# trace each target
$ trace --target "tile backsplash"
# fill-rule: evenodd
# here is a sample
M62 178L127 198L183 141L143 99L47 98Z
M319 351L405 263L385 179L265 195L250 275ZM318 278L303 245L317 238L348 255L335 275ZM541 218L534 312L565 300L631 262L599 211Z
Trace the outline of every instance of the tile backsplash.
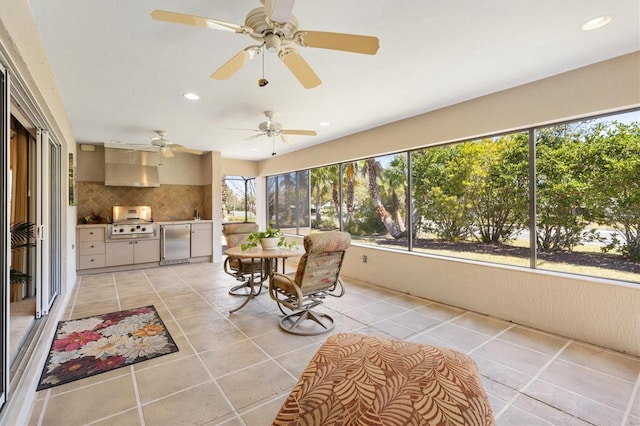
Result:
M212 219L212 190L211 185L172 185L168 184L153 188L105 186L100 182L93 182L77 181L78 197L78 219L81 224L83 218L91 214L99 215L105 223L112 214L112 205L150 205L154 221L193 219L194 211L198 210L202 219Z

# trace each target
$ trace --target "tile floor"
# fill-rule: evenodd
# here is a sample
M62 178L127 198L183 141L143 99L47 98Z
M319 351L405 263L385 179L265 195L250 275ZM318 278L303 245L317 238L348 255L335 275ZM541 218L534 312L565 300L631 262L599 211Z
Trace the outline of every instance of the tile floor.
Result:
M76 318L151 304L155 306L179 347L179 352L39 392L29 422L33 425L169 425L178 424L219 425L269 425L310 358L327 336L304 337L287 334L278 328L279 310L265 291L243 309L233 314L227 311L241 303L240 298L228 295L226 290L237 282L222 271L221 264L202 263L80 277L64 319ZM471 355L477 363L499 425L640 425L640 360L594 346L371 285L344 277L348 293L341 299L328 299L321 309L332 312L337 322L335 332L351 331L397 338L458 349Z

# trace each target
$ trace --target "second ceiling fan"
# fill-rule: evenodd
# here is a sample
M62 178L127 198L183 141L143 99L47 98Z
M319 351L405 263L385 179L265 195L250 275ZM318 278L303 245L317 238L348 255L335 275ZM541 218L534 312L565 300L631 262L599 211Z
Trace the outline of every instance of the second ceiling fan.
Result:
M258 128L254 130L258 134L256 134L244 140L254 139L262 136L266 136L272 138L279 137L283 142L287 143L289 142L284 135L317 136L316 130L283 129L281 123L274 121L273 122L274 112L270 111L264 111L265 116L267 117L267 121L259 123Z
M377 37L352 34L302 30L298 30L298 21L292 13L295 0L261 0L264 6L252 10L247 14L244 25L236 24L193 15L161 10L156 10L151 13L153 19L161 21L196 26L245 34L261 43L246 47L230 59L210 76L215 79L224 80L229 78L257 55L265 50L277 52L279 58L307 90L317 86L322 82L313 70L296 49L291 46L295 43L301 46L336 50L373 55L378 51L379 41Z

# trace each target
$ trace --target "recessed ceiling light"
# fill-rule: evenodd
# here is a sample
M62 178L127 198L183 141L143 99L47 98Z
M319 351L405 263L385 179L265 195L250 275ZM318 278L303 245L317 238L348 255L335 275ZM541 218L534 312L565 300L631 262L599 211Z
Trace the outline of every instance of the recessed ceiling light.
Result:
M195 93L189 92L183 95L186 99L191 100L199 100L200 98L200 96Z
M318 124L321 126L329 126L330 124L330 123L326 121L323 121Z
M606 25L611 22L611 17L609 16L601 16L594 18L584 23L581 27L582 30L587 31L588 31L600 28Z

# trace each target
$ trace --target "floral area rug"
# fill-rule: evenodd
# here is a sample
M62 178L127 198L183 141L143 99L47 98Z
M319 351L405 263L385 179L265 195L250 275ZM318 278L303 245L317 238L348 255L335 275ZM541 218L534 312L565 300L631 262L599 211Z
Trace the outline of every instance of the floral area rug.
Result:
M54 339L41 376L37 391L77 380L178 351L177 346L164 325L153 305L73 320L59 322Z

